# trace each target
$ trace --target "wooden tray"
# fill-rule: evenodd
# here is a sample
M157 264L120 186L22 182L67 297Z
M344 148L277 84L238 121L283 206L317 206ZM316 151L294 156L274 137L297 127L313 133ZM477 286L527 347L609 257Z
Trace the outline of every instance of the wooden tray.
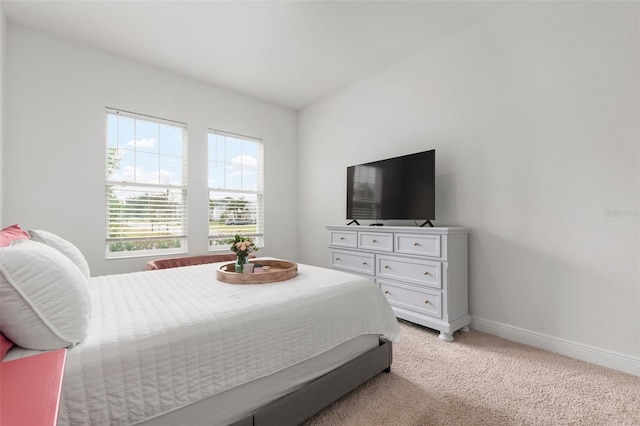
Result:
M264 266L269 266L269 270L264 272L240 273L235 273L235 261L222 264L218 268L216 272L217 278L220 281L233 284L258 284L284 281L293 278L297 275L297 264L283 260L278 260L258 259L254 261L250 261L250 263L259 263Z

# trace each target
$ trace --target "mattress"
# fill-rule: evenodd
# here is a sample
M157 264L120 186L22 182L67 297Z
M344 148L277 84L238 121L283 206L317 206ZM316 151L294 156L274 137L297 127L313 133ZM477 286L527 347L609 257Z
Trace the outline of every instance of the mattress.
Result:
M379 340L377 336L371 335L361 335L317 356L267 376L257 379L188 405L136 424L142 426L198 425L225 426L247 418L261 407L299 389L305 384L314 380L355 358L379 346Z
M253 285L237 285L218 282L215 277L218 264L202 265L91 278L89 284L93 310L88 336L84 342L68 351L58 425L111 424L134 424L163 415L284 370L311 359L361 335L378 335L397 342L399 330L394 314L380 290L372 281L339 271L298 264L298 277L284 282Z

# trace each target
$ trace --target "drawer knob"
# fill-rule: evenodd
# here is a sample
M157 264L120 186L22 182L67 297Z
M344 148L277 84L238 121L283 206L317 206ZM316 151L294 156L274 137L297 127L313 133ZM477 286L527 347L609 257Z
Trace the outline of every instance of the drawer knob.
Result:
M337 257L336 260L337 261L341 261L341 258Z
M366 262L362 262L362 265L366 266L369 264Z
M372 243L377 243L378 242L375 238L373 241L372 239Z
M424 273L425 276L429 275L429 273L430 272L426 271Z
M388 291L384 291L384 294L392 294Z
M387 264L386 266L385 264L384 269L390 269L390 268Z
M424 304L425 302L425 304L429 304L429 300L425 300Z
M413 245L414 246L418 246L421 245L417 242L414 242Z
M340 240L345 240L345 238L344 237L340 237Z

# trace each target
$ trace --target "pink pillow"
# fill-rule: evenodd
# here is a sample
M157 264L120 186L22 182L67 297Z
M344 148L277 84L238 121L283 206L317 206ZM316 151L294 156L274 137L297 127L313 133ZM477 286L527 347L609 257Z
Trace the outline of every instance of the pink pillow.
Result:
M24 239L31 239L28 233L21 229L19 225L16 224L0 230L0 247L7 247L14 241Z
M5 355L12 346L14 346L14 343L8 339L2 334L0 332L0 361L3 359Z

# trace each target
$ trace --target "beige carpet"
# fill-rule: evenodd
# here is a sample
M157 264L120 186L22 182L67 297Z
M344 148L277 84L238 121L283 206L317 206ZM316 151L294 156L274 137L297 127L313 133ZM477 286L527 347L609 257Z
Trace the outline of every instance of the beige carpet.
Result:
M436 331L401 322L403 340L394 346L394 359L391 373L380 375L335 403L308 421L304 426L337 425L394 425L401 426L464 425L640 425L640 377L619 372L529 347L473 330L468 333L455 333L456 342L448 343L438 340Z

